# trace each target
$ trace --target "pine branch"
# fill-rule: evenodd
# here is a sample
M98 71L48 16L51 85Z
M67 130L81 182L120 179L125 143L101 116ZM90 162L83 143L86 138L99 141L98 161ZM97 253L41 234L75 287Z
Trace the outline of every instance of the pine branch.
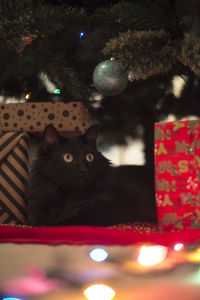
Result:
M161 10L161 6L158 7L156 4L156 1L148 0L134 0L136 1L122 2L117 4L110 7L110 9L106 8L101 8L97 11L95 15L94 26L100 24L104 29L109 30L110 28L114 28L114 33L118 35L120 31L121 32L129 30L127 29L134 30L156 30L164 28L169 28L172 27L171 20L164 10Z
M45 38L48 36L54 36L59 32L66 29L70 36L76 31L80 30L81 26L86 27L87 25L87 17L83 10L64 6L55 6L46 5L42 3L34 4L34 1L16 0L9 1L7 0L3 0L0 4L0 36L1 46L13 49L21 55L26 46L30 45L36 38ZM76 32L77 36L78 32Z
M184 38L181 44L181 48L179 53L178 54L178 58L181 63L185 66L190 68L197 76L200 76L200 39L194 34L186 33Z
M83 29L87 30L88 24L88 20L84 11L77 8L72 8L65 5L57 6L45 5L43 2L37 1L14 0L10 1L3 0L0 4L0 62L0 86L5 86L7 82L16 82L16 78L20 78L21 84L21 90L26 89L25 85L31 88L32 79L35 75L35 83L41 72L47 71L47 75L56 79L56 83L63 87L63 97L69 96L74 99L84 97L86 89L84 82L79 75L79 66L77 62L77 51L79 47L79 34ZM2 12L6 7L6 12ZM13 9L16 4L16 10Z
M91 26L86 38L82 42L82 54L81 52L82 61L94 60L95 63L99 62L104 59L100 54L101 52L109 58L114 55L116 57L116 50L112 54L101 49L105 49L109 42L108 41L117 38L122 35L126 35L127 30L136 31L158 31L164 28L167 33L170 32L169 39L176 30L172 23L171 12L171 8L166 9L169 5L169 1L165 0L156 1L138 0L129 2L121 2L112 6L98 9L94 16L91 19ZM126 64L129 58L127 57Z
M176 61L176 48L174 42L170 39L170 34L165 32L164 30L156 31L136 31L132 32L130 31L120 34L118 38L113 39L108 42L102 52L106 55L115 56L131 73L133 78L137 80L140 79L145 79L152 75L161 74L167 73L172 67Z

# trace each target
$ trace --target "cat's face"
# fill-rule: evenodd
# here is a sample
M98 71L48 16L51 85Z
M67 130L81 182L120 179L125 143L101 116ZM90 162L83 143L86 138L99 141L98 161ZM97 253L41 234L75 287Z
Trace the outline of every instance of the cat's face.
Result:
M86 133L78 137L70 138L61 138L55 128L49 125L44 132L42 147L43 157L45 157L45 171L49 178L53 178L57 185L63 188L74 190L84 189L96 181L101 179L101 176L104 176L108 166L109 166L109 161L97 150L96 143L97 130L96 126L91 126L86 132Z

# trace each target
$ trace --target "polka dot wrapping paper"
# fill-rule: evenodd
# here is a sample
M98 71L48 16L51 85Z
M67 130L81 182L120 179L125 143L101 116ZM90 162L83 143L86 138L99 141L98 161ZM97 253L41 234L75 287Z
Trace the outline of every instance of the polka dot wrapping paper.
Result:
M48 102L44 103L33 103L1 104L0 107L0 131L9 131L42 132L47 125L51 124L60 132L75 133L84 132L92 123L87 110L84 105L80 102L74 102L64 103L60 102L56 103L52 103Z
M178 231L188 229L193 229L200 228L200 120L188 120L186 121L178 121L159 124L155 124L155 179L156 203L160 229L164 231Z

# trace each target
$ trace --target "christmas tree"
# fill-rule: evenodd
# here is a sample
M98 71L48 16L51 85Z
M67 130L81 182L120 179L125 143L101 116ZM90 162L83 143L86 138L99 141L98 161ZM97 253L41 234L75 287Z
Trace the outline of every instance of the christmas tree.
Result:
M134 138L143 136L145 144L146 161L148 165L153 165L154 140L153 135L155 122L162 120L167 115L172 114L179 118L191 114L200 115L200 106L198 97L200 92L200 6L198 0L189 1L183 0L176 1L162 0L105 1L73 1L1 0L0 8L0 95L6 97L14 97L32 102L51 101L81 101L87 106L93 118L98 122L105 144L125 144L127 135ZM111 58L122 64L127 72L129 80L127 87L120 93L113 96L109 96L97 91L93 83L93 71L98 64ZM173 83L176 78L182 78L185 84L178 97L173 93ZM54 84L55 89L49 90L44 83L48 80Z

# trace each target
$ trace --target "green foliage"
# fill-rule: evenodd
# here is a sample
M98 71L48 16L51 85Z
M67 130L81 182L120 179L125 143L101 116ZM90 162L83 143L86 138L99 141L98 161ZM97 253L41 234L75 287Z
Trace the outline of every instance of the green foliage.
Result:
M168 10L166 10L166 1L158 1L162 3L159 6L156 1L146 0L135 0L133 1L122 1L115 5L106 7L99 8L96 12L90 19L90 30L87 35L87 39L83 40L82 47L82 57L83 61L89 61L89 59L94 58L96 63L100 62L102 60L102 56L100 54L102 50L108 42L112 39L116 39L124 33L125 35L128 30L135 31L142 31L157 30L164 29L168 32L173 32L174 28L171 21L171 17L168 16ZM106 53L107 57L109 58L111 53Z
M12 0L10 1L4 0L0 2L0 12L1 10L0 19L0 39L1 45L15 50L19 53L23 51L27 43L26 36L31 35L31 40L36 39L38 31L35 27L34 20L32 17L31 4L33 4L32 1L29 1L25 4L23 0L17 1Z
M61 5L48 5L44 1L24 0L1 0L0 6L0 84L5 94L9 94L8 86L10 85L10 94L14 93L10 84L12 81L14 87L18 86L18 95L28 90L33 92L31 87L33 80L36 82L41 73L46 73L51 81L61 90L61 99L77 99L82 100L88 98L90 85L92 84L92 73L97 63L113 56L118 59L131 71L133 78L138 79L145 79L152 75L163 74L176 67L177 59L198 74L198 42L192 37L194 50L188 49L188 37L183 39L181 35L176 36L177 30L180 26L184 29L187 6L186 1L182 0L175 6L169 4L168 0L146 0L122 1L117 4L99 8L93 15L88 16L85 11L76 7L69 7L61 1ZM172 16L177 6L177 14L180 18L174 26ZM83 29L86 33L85 37L80 41L79 34ZM191 9L191 18L195 11Z
M121 2L109 8L102 8L98 9L94 17L95 18L94 22L94 26L100 24L105 30L109 30L112 28L114 33L118 35L120 31L121 32L127 31L128 29L135 30L157 30L163 28L169 28L171 25L171 20L165 15L165 11L161 10L161 7L158 7L155 3L155 1L149 0L142 0L138 1L134 0L135 1L127 1Z
M108 42L102 51L106 55L114 56L131 72L132 78L137 79L146 79L150 76L158 74L163 74L168 72L173 66L176 61L177 50L174 42L170 39L170 34L165 32L164 30L154 31L137 31L131 32L129 29L127 32L120 34L118 38L113 39Z
M178 57L181 63L190 68L196 75L200 76L200 39L194 34L192 34L186 33L181 45L180 54L179 52Z
M18 82L21 93L26 90L33 92L31 87L34 76L38 78L42 72L46 72L51 80L58 86L63 87L62 98L70 97L76 99L80 99L86 95L86 88L79 74L79 65L77 57L77 52L79 45L79 39L80 29L88 27L88 21L85 12L82 10L65 6L54 6L46 5L42 2L34 3L34 1L8 1L2 0L0 8L1 13L0 24L0 86L6 87L8 82Z

